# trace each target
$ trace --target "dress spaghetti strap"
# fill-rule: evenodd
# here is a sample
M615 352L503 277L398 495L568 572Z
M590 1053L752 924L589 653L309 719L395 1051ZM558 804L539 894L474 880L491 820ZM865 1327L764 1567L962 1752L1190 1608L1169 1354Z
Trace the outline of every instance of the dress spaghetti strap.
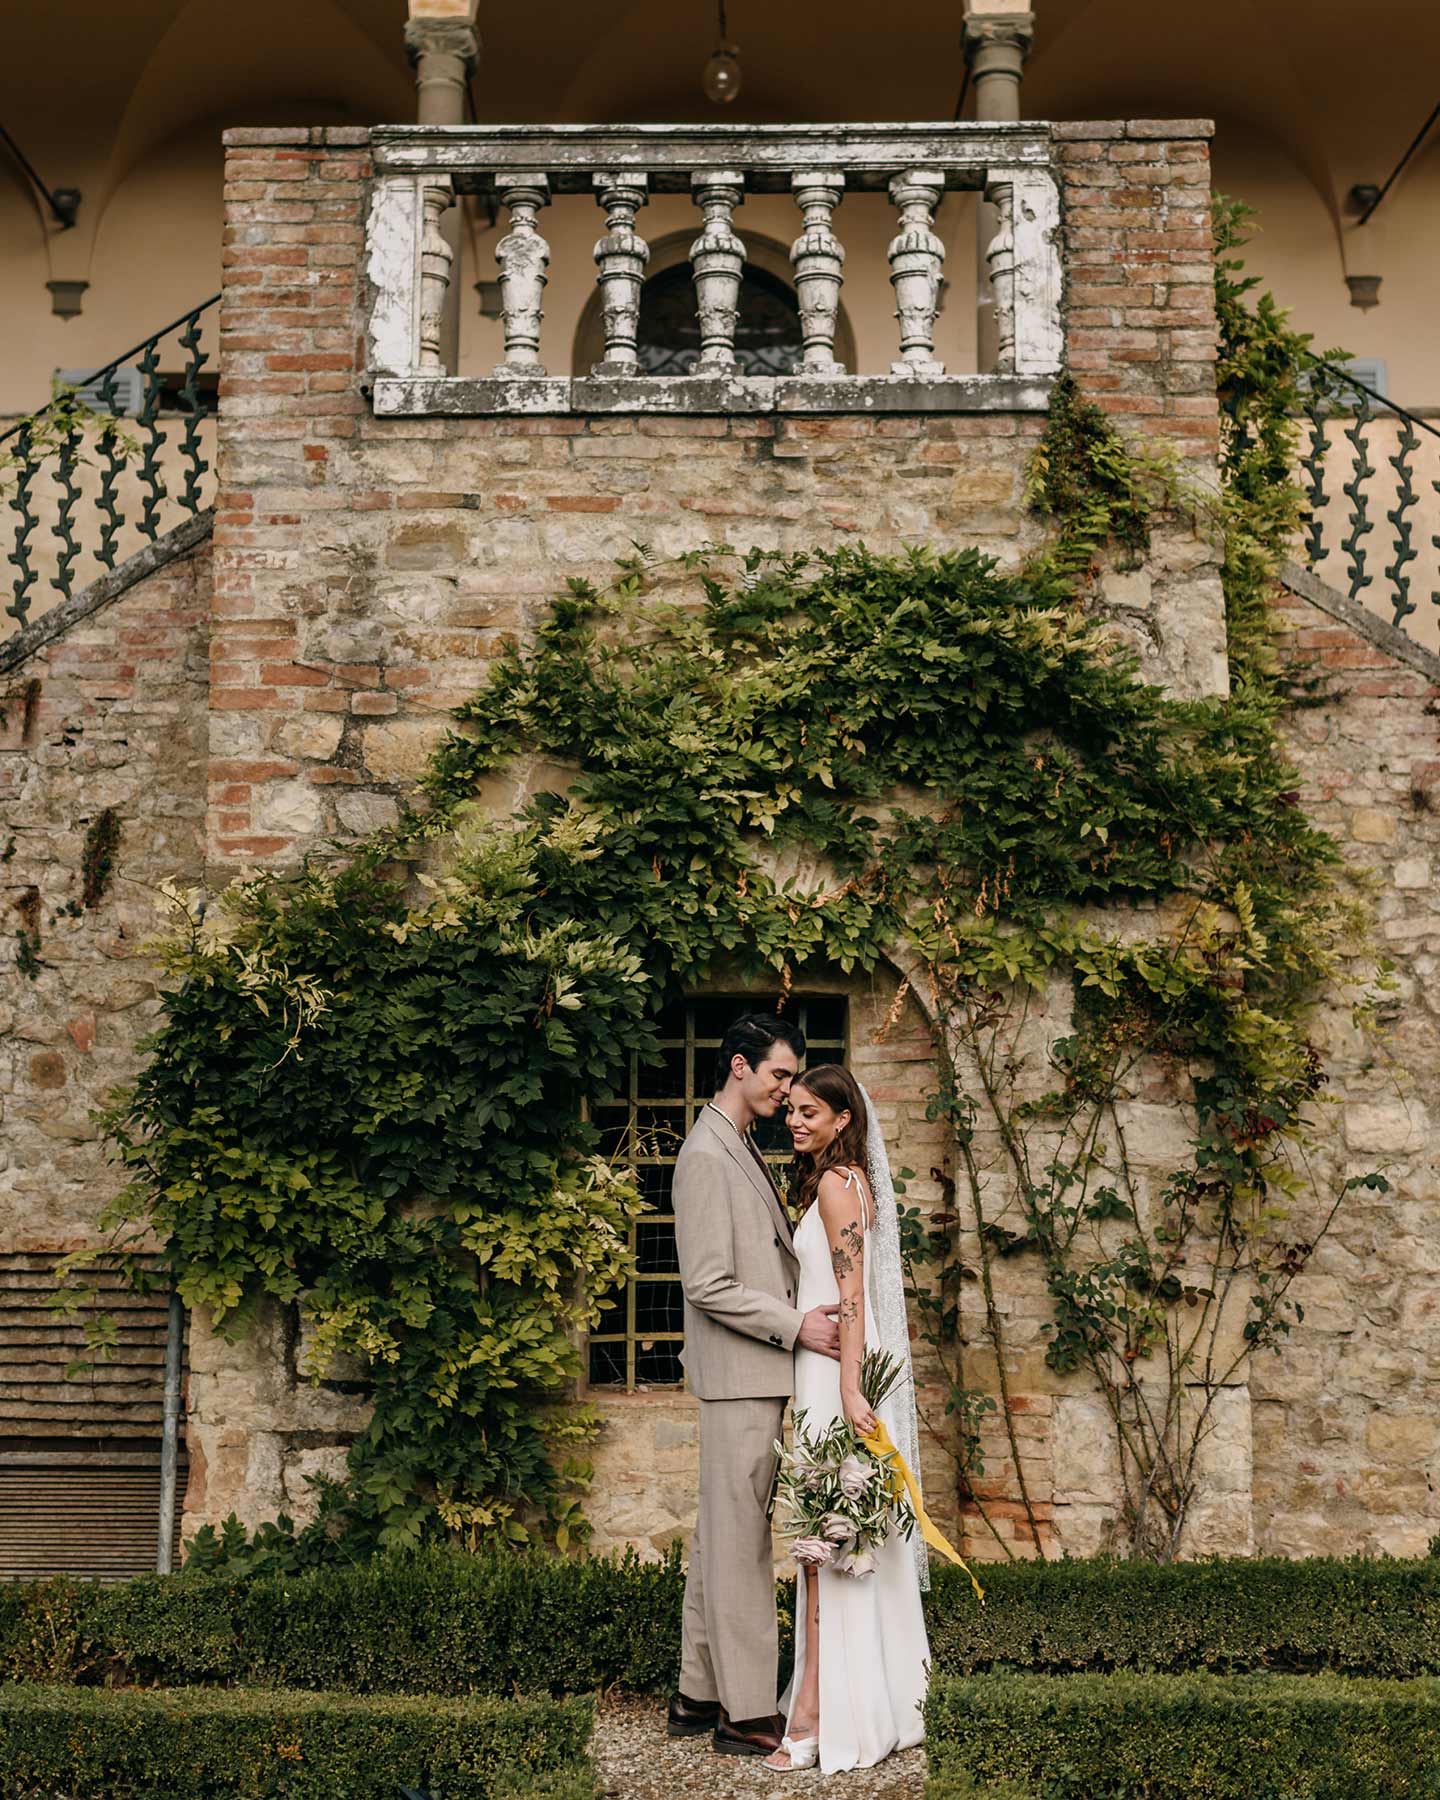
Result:
M845 1183L847 1190L852 1186L856 1187L859 1194L862 1216L862 1229L868 1231L873 1223L870 1206L867 1200L865 1183L860 1177L859 1169L848 1165L845 1172Z

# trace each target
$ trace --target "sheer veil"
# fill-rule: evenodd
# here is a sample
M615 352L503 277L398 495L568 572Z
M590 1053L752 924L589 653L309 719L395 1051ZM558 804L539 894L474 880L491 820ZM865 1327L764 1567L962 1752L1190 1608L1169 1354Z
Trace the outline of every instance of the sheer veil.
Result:
M875 1218L869 1236L867 1293L881 1348L894 1358L903 1371L902 1379L877 1411L919 1486L920 1468L916 1399L899 1234L897 1201L884 1137L871 1096L861 1084L867 1119L867 1171L875 1206ZM918 1529L912 1533L911 1545L922 1591L928 1591L930 1583L927 1547Z

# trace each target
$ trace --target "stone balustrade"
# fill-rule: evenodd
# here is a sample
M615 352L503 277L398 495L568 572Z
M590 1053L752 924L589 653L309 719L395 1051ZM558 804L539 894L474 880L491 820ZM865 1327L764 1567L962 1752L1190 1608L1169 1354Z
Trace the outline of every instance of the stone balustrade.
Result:
M366 242L367 273L374 293L367 346L374 411L383 414L965 411L1042 409L1061 362L1059 204L1049 126L957 123L920 125L547 127L414 126L378 128L372 135L375 171ZM792 194L798 231L790 251L803 345L798 370L789 376L744 375L736 362L735 332L746 251L732 220L746 194ZM996 207L1000 224L987 253L999 331L998 367L983 375L948 374L933 343L946 247L934 229L935 208L948 190L974 190ZM464 195L482 196L504 211L509 226L496 248L504 330L504 357L487 378L460 377L442 364L441 321L453 255L441 218ZM641 222L647 201L659 194L690 193L697 210L697 234L690 250L700 330L700 352L691 374L661 376L644 373L636 353L640 300L649 254ZM605 350L588 375L552 377L543 358L543 301L550 258L541 215L554 196L592 194L601 231L594 250ZM845 268L843 201L850 193L887 193L898 215L887 256L899 330L894 359L881 371L848 370L836 359L836 324Z

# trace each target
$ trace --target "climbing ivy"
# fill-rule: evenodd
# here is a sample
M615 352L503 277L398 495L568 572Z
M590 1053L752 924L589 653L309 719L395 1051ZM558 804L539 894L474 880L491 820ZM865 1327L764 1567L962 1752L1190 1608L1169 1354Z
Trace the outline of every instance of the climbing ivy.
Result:
M311 1546L405 1544L435 1532L576 1535L593 1414L569 1401L578 1334L627 1268L626 1230L640 1203L631 1176L601 1160L589 1110L620 1086L630 1056L655 1056L655 1019L665 1003L721 965L789 983L815 967L870 970L889 957L910 970L936 1020L941 1076L935 1109L955 1126L957 1206L905 1225L923 1330L942 1357L964 1338L958 1284L977 1267L1020 1481L992 1268L998 1256L1036 1256L1054 1306L1051 1365L1095 1370L1128 1448L1127 1476L1156 1498L1173 1543L1193 1489L1167 1417L1152 1431L1124 1371L1168 1355L1177 1390L1201 1377L1169 1324L1188 1300L1207 1316L1243 1278L1257 1293L1249 1350L1284 1337L1288 1284L1310 1250L1286 1239L1275 1203L1321 1076L1304 1017L1347 941L1333 843L1300 810L1259 656L1229 697L1178 701L1149 684L1088 603L1103 560L1143 557L1154 508L1181 505L1172 464L1135 454L1065 380L1032 470L1032 501L1057 516L1051 545L1014 573L972 549L879 556L860 546L792 555L716 546L664 565L640 547L605 590L574 580L530 642L509 644L436 751L411 811L335 865L239 883L210 904L172 889L179 924L160 950L171 981L141 1075L108 1108L104 1129L131 1178L107 1219L155 1235L185 1300L239 1333L263 1297L300 1307L310 1374L363 1357L375 1408ZM1123 1102L1135 1069L1158 1058L1182 1076L1199 1116L1194 1155L1158 1196L1139 1196L1123 1150ZM1077 993L1073 1023L1038 1074L1021 1045L1029 1005L1059 985ZM987 1404L958 1366L951 1396L971 1470ZM514 815L494 819L476 796L498 771L526 777L532 793ZM1228 514L1270 551L1286 510L1238 500ZM989 1205L986 1161L1009 1169L1013 1210ZM1154 1548L1143 1497L1131 1507L1134 1546ZM1221 1247L1208 1275L1195 1267L1200 1244Z
M1044 1359L1057 1375L1086 1370L1110 1413L1121 1505L1113 1545L1142 1554L1173 1556L1180 1548L1200 1484L1201 1452L1244 1361L1261 1349L1278 1350L1303 1309L1290 1292L1349 1192L1387 1187L1378 1173L1348 1178L1321 1192L1307 1174L1316 1100L1326 1076L1305 1031L1311 1004L1365 944L1363 910L1347 891L1333 844L1321 834L1259 844L1248 825L1216 849L1216 883L1198 905L1174 912L1166 939L1067 959L1076 984L1072 1031L1038 1047L1029 1012L1043 985L1022 968L1020 981L973 980L953 964L933 970L942 1078L932 1113L951 1125L957 1168L940 1170L946 1200L927 1220L913 1207L904 1218L920 1326L948 1378L945 1426L964 1482L983 1472L980 1431L997 1387L1010 1467L1037 1553L1047 1542L1031 1493L1008 1391L1013 1339L996 1300L996 1263L1017 1257L1037 1260L1052 1308ZM1063 381L1032 471L1032 499L1059 513L1054 543L1036 562L1086 600L1105 562L1134 560L1157 506L1212 517L1222 543L1231 693L1214 715L1233 731L1234 772L1272 822L1299 802L1298 780L1277 735L1287 706L1314 702L1318 683L1278 654L1273 582L1305 513L1295 473L1301 381L1324 379L1324 367L1286 318L1237 258L1250 210L1218 196L1215 205L1222 488L1218 507L1184 491L1173 462L1131 452L1099 411ZM1145 1089L1194 1106L1193 1157L1161 1179L1134 1166L1124 1103ZM967 1280L979 1286L980 1332L967 1340L960 1304ZM985 1379L975 1377L977 1345L989 1352ZM1274 879L1291 855L1293 883Z

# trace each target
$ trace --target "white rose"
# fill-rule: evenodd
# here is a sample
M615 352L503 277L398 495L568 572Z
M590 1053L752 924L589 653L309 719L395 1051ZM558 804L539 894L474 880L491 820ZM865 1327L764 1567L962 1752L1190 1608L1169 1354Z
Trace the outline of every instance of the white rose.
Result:
M837 1477L841 1489L847 1499L856 1500L862 1496L869 1482L872 1465L869 1460L852 1454L845 1457L838 1468Z
M853 1523L841 1513L832 1512L825 1515L820 1522L819 1534L832 1544L840 1545L850 1543L856 1535Z
M838 1573L857 1578L867 1576L876 1569L876 1555L869 1549L858 1549L838 1559L835 1565Z
M829 1563L832 1557L832 1547L824 1538L815 1536L797 1537L792 1546L792 1555L797 1563L812 1566L817 1568Z

